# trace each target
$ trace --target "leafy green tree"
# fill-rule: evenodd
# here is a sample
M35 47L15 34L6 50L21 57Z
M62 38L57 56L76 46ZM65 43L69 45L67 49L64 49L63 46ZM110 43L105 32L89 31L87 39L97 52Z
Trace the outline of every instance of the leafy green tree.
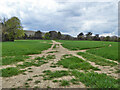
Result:
M105 41L110 41L110 36L106 36L105 39Z
M84 34L81 32L77 37L78 40L83 40L84 38Z
M29 36L25 33L23 37L21 38L26 39L29 38L27 37Z
M93 38L93 40L95 40L99 41L100 40L99 35L100 34L96 34Z
M14 39L24 36L24 31L22 25L21 27L21 22L20 21L17 17L13 17L4 22L3 34L4 36L3 37L5 41L14 41Z
M120 42L120 37L118 37L118 42ZM120 43L119 43L120 44Z
M49 31L50 37L50 39L55 39L53 40L58 39L58 33L55 31Z
M58 39L61 39L62 35L61 32L58 32Z
M35 36L34 34L35 39L42 39L42 32L40 31L35 32Z
M87 36L91 36L92 34L92 32L89 32L85 35Z
M86 35L86 39L88 40L92 40L92 32L88 32Z
M46 39L50 39L50 33L45 33L44 39L45 38Z
M72 40L74 38L69 35L65 35L65 38L63 39L68 40Z

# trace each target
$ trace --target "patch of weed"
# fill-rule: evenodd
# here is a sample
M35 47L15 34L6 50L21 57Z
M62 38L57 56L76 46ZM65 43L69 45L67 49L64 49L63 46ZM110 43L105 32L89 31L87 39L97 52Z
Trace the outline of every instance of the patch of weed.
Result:
M29 67L28 69L33 69Z
M30 78L28 79L26 80L28 81L32 81L34 79Z
M46 57L44 56L40 57L36 57L35 60L39 60L41 62L45 60L55 59L55 55L47 55Z
M28 85L28 83L26 82L23 84Z
M52 62L50 67L55 68L57 67L57 64Z
M79 84L79 80L78 79L74 79L74 78L69 81L73 84Z
M38 75L34 75L33 77L40 77Z
M19 65L17 65L17 67L24 68L32 66L37 66L37 67L42 65L43 64L48 63L44 61L40 62L42 61L35 62L35 60L31 60L30 62L24 62L23 64Z
M55 53L59 51L50 51L52 52L47 52L50 53Z
M52 82L56 83L60 81L57 80L53 80Z
M52 72L49 70L44 71L42 72L45 73L45 76L43 76L44 78L44 80L51 80L51 79L60 77L69 75L69 72L67 71L61 70L63 71L56 71Z
M34 72L32 71L27 71L30 72Z
M9 67L1 70L2 72L2 77L10 77L16 75L17 75L24 72L26 70L19 70L18 68L14 67Z
M72 71L72 75L74 75L80 82L84 83L87 87L96 88L117 88L118 86L118 81L112 77L108 76L105 74L100 74L93 72L91 72L83 73L76 70L74 70Z
M47 61L48 60L51 59L55 59L55 55L50 55L46 56Z
M64 68L75 69L89 70L91 69L96 70L101 70L96 67L91 66L93 65L89 65L91 64L77 57L73 56L72 57L61 59L60 62L59 60L57 64L59 65L63 65Z
M64 55L61 57L65 58L70 57L73 55L69 54Z
M120 70L118 70L114 73L120 73Z
M31 56L6 56L8 57L3 57L2 60L2 65L8 65L13 64L18 62L23 61Z
M41 81L38 80L33 83L37 84L41 82Z
M57 44L56 44L52 47L55 48L56 48Z
M46 60L45 56L41 56L43 57L36 57L35 60Z
M37 86L33 87L36 88L40 88ZM35 90L37 89L32 89Z
M47 86L47 88L52 88L49 86Z
M69 86L70 85L69 81L65 80L61 80L61 82L60 86Z
M26 73L22 73L24 75L28 75Z

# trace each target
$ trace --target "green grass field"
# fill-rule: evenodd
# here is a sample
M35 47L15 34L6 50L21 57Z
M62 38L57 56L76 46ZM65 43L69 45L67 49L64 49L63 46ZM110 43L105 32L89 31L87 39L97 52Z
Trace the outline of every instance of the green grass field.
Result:
M79 41L65 40L58 40L56 41L61 42L64 47L69 49L72 50L77 50L90 49L95 48L104 47L108 45L108 43L99 41Z
M105 66L114 66L118 64L112 61L109 61L101 57L97 56L87 53L83 52L79 52L78 55L80 55L84 57L86 59L90 61L94 62L98 65Z
M108 59L116 60L117 62L118 58L118 43L116 42L107 42L109 43L113 46L109 47L105 47L95 50L97 49L93 49L86 51L88 52L96 55L101 56Z
M72 76L73 74L76 78L87 86L93 88L117 88L118 86L118 80L115 79L106 75L107 74L100 74L92 72L89 72L85 73L79 72L75 70L72 71Z
M64 47L71 50L77 50L90 49L88 50L87 51L87 52L97 55L103 57L107 59L118 60L118 42L112 42L98 41L73 41L63 40L59 40L57 41L61 42ZM111 45L111 47L107 47L110 45ZM98 48L100 49L95 49Z
M57 64L60 65L61 65L65 68L73 69L84 70L91 70L89 69L95 70L99 70L99 69L94 67L87 62L77 57L73 56L70 56L72 57L61 59L60 62L59 60ZM87 66L87 67L86 68L86 66Z
M2 56L13 56L22 55L37 54L41 53L41 51L45 50L49 48L50 48L51 45L48 43L51 43L51 40L17 40L14 42L3 42L2 45Z
M18 62L23 61L28 58L30 57L25 55L33 54L37 54L41 53L41 51L45 50L51 47L51 44L48 43L51 43L51 40L16 40L13 42L2 42L2 62L1 61L0 64L5 65L13 64Z
M19 70L18 68L14 67L8 67L10 68L6 68L1 70L2 72L2 77L8 77L12 76L17 75L25 71L26 70Z
M43 71L44 75L43 76L44 80L53 80L54 83L58 83L59 81L61 87L62 86L68 86L72 83L73 84L75 84L79 85L79 81L80 82L84 83L87 87L94 88L117 88L118 86L118 80L117 80L112 77L108 76L105 74L100 74L93 72L85 72L87 73L80 72L77 70L65 71L61 70L63 71L53 71L53 72L49 70L47 70ZM67 75L74 76L75 76L75 78L70 80L56 80L54 79L59 78L65 76L69 76Z
M19 76L19 74L23 75L33 75L24 80L24 85L26 88L31 87L30 82L34 83L36 88L40 83L50 80L53 83L58 83L60 87L68 87L72 85L80 85L80 83L84 83L85 87L94 88L117 88L118 86L118 81L117 77L113 76L119 73L117 66L118 65L115 61L119 60L118 59L118 43L116 42L93 41L83 41L59 40L55 40L62 43L62 46L58 45L56 43L55 45L51 51L47 50L47 49L51 47L52 40L17 40L14 42L2 42L2 64L4 68L3 67L0 71L2 72L2 77L7 78L5 77L13 78L13 76ZM68 53L60 53L64 48L61 47L63 46L69 50ZM88 50L85 52L80 52L76 53L71 51L78 50L83 50L86 49ZM36 71L40 71L38 70L42 70L42 73L36 73ZM45 52L41 54L41 50L42 52L44 50L49 51L45 53ZM11 67L6 67L6 65L11 65ZM39 80L39 77L42 77L42 80ZM90 62L95 63L95 65L90 63ZM12 64L16 66L14 68ZM67 78L71 77L73 78L67 79ZM47 88L50 88L48 84ZM34 54L39 54L37 55L32 55ZM112 60L107 60L107 59L111 59ZM106 70L106 72L102 71ZM82 56L83 58L79 57ZM60 78L64 77L63 78L63 79ZM108 46L111 45L110 47ZM32 56L27 56L30 55ZM19 64L17 63L20 62ZM29 74L32 73L34 74Z
M7 65L17 63L17 62L24 61L24 59L26 59L30 57L28 56L6 56L8 57L3 57L2 60L2 65Z

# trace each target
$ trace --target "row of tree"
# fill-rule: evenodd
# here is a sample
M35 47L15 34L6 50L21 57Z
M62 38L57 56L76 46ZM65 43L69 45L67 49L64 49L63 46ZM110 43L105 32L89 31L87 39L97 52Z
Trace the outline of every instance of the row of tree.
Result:
M45 39L50 40L55 39L53 40L57 39L60 40L58 39L65 40L72 40L74 38L72 36L68 35L61 34L61 32L51 31L50 31L46 33L40 32L42 31L37 31L37 33L36 31L34 35L27 35L25 32L25 35L20 39Z
M28 34L24 32L23 28L19 19L20 18L14 17L13 17L9 19L5 19L5 18L2 20L0 20L0 24L2 27L2 41L14 41L16 39L45 39L49 40L49 39L53 40L51 39L66 40L88 40L103 41L120 41L120 37L114 36L109 37L111 36L105 36L107 37L101 36L100 38L99 34L97 34L94 36L92 36L92 32L87 32L89 33L85 34L81 32L81 33L76 36L78 37L73 37L69 35L61 34L61 32L51 31L50 31L46 33L44 33L40 31L35 32L34 35L26 35Z
M60 33L62 32L50 31L46 33L42 33L41 31L37 31L37 32L34 33L36 34L28 36L26 33L24 37L22 38L24 39L47 39L47 40L51 39L52 41L52 39L65 40L87 40L102 41L116 41L114 42L120 41L120 38L116 36L110 36L112 37L108 36L104 37L105 36L99 36L99 34L97 34L94 36L93 37L91 32L89 32L86 34L85 34L81 32L82 33L78 34L76 38L69 35L65 35Z
M107 37L101 36L100 38L99 34L97 34L94 36L93 37L91 32L89 32L85 35L81 32L77 37L78 40L89 40L102 41L116 41L114 42L120 41L120 37L114 36L105 36Z

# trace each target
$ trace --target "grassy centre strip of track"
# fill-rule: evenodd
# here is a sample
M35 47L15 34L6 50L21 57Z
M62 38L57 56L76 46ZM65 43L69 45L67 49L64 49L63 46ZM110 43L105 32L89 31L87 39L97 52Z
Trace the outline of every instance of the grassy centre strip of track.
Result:
M61 59L62 60L58 61L57 65L61 65L65 68L73 69L86 70L91 70L89 69L96 70L101 70L96 67L94 67L89 63L77 57L73 56L70 57Z

